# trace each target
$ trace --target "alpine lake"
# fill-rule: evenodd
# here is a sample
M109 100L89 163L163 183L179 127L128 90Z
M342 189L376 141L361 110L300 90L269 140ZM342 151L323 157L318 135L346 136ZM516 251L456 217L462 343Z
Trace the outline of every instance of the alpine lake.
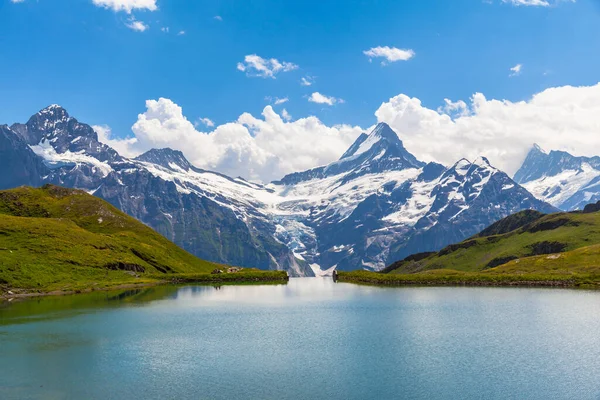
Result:
M44 297L0 303L0 399L425 399L600 399L600 291L527 288L414 287L398 288L365 286L336 282L329 278L299 278L279 285L197 286L158 286L149 288L54 297Z

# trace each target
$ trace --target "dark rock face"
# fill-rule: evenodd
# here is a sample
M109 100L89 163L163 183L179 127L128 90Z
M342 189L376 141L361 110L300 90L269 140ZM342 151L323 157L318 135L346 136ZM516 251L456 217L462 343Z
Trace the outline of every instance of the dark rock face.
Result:
M583 212L586 213L590 213L599 212L600 210L600 201L594 204L589 204L585 206Z
M143 266L136 264L119 262L115 262L113 263L109 263L104 266L106 269L113 270L118 270L136 272L142 273L145 272L145 268Z
M545 215L538 211L529 209L509 216L493 224L479 233L476 237L483 237L495 235L500 235L508 233L525 226L536 221Z
M498 266L503 265L511 261L520 258L516 256L505 256L507 257L502 257L496 258L490 261L486 266L486 268L494 268Z
M533 223L527 228L527 232L532 233L543 231L547 231L557 229L563 226L577 226L579 223L568 218L557 218L549 221L545 221L538 223Z
M544 242L539 242L531 245L531 256L540 255L552 254L564 252L566 249L567 245L563 243L554 241L555 242L542 241Z
M5 125L0 125L0 169L2 172L0 175L0 189L6 189L25 185L40 186L43 181L43 177L48 173L47 169L41 159L32 151L24 140L15 132Z

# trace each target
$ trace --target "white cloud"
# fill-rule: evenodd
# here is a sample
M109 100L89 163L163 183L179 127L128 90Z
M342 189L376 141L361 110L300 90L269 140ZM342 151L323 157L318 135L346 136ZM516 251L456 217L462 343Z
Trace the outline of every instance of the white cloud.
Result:
M26 0L11 0L12 3L21 3L25 1Z
M438 108L438 113L444 113L454 117L457 116L465 116L469 114L469 108L466 102L461 100L454 102L446 98L444 101L444 105Z
M137 143L137 138L127 138L123 139L117 138L113 138L111 128L107 125L94 125L92 127L97 134L99 141L108 145L117 151L121 155L127 157L136 157L139 153L134 150Z
M207 118L199 118L197 122L197 123L194 124L196 127L201 124L202 124L207 127L214 127L215 125L213 121L211 119Z
M170 147L182 151L191 162L199 167L217 171L233 176L242 176L248 179L267 181L279 179L285 174L326 164L339 158L344 152L362 132L361 128L344 125L326 126L317 117L309 117L289 122L284 119L290 118L287 111L280 116L269 106L264 108L261 120L247 113L242 114L237 121L218 126L210 132L206 133L197 130L194 126L183 114L182 108L167 98L146 101L146 111L138 116L138 121L132 126L135 139L113 140L109 134L102 137L102 141L107 142L121 153L130 156L137 155L152 148Z
M369 57L370 61L374 58L380 57L386 59L382 63L383 66L388 62L405 61L409 60L415 56L415 52L411 49L400 49L393 47L383 46L378 46L362 52Z
M543 148L569 151L574 154L591 156L600 154L600 83L594 86L580 87L567 86L548 89L525 101L516 102L489 99L477 92L468 102L445 100L445 104L436 111L423 106L420 100L401 94L383 103L375 113L377 120L389 123L413 154L424 161L435 161L450 165L463 157L473 160L482 155L488 157L493 164L511 174L517 170L533 143L539 143ZM123 155L132 156L153 148L171 147L180 150L199 167L246 178L267 181L281 178L285 174L326 164L339 158L363 130L359 127L342 126L325 126L316 116L291 121L291 116L284 109L279 116L271 106L264 107L261 119L245 113L233 122L217 126L208 133L198 131L184 116L181 108L170 100L162 98L145 102L147 110L139 116L133 127L134 138L114 139L105 126L103 135L98 127L94 127L99 134L100 140L112 146Z
M158 0L92 0L94 5L106 8L111 9L116 12L123 11L130 14L133 10L145 10L154 11L158 9L156 2Z
M501 0L502 3L508 4L519 7L519 6L534 7L546 7L557 6L561 3L576 3L577 0ZM492 0L484 0L483 2L492 3Z
M163 27L162 26L161 31L165 33L169 33L169 27Z
M506 3L511 4L515 6L541 6L545 7L550 6L549 2L545 0L502 0L503 3Z
M522 64L518 64L511 68L510 69L511 72L509 76L511 77L518 76L521 74L523 67L523 65Z
M268 103L270 103L274 105L278 105L283 104L289 101L289 98L287 97L282 98L276 97L266 96L265 99Z
M315 92L311 94L311 95L308 99L309 102L314 102L314 103L330 105L331 106L337 103L344 103L344 100L324 95L318 92Z
M137 20L133 17L131 17L125 25L130 29L131 29L138 32L143 32L145 31L150 27L142 22Z
M306 76L308 77L302 77L300 83L303 86L310 86L313 84L314 80L312 77Z
M265 59L255 54L250 55L246 55L243 62L237 63L237 68L239 71L246 72L247 75L252 77L273 78L280 72L287 72L298 69L298 65L286 61L281 62L275 58Z
M218 21L223 21L223 18L221 16L217 15L212 18Z
M481 93L474 94L465 110L460 102L447 102L452 110L461 110L458 116L453 117L439 110L435 111L423 106L420 100L401 94L382 104L376 113L378 121L387 122L397 132L409 151L425 161L437 161L449 165L462 157L473 159L481 155L488 157L493 164L511 174L516 171L533 143L539 143L543 148L569 151L577 155L596 155L600 154L600 84L583 88L567 86L548 89L535 95L527 101L513 102L505 100L489 100Z
M181 36L186 34L187 33L183 30L182 30L178 32L178 36Z

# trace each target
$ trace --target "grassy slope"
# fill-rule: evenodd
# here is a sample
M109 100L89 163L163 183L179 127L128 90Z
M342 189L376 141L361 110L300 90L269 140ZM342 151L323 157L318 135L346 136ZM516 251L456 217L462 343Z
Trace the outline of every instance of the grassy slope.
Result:
M387 268L385 273L375 273L360 271L339 274L339 279L343 281L397 285L422 284L521 285L559 286L600 286L600 212L592 213L560 213L543 216L524 213L516 214L487 229L483 233L458 244L450 246L437 253L420 256L412 256ZM554 246L542 246L541 251L538 243L551 242ZM558 245L561 250L557 251L552 247ZM549 253L533 255L540 251Z
M572 250L600 243L600 212L586 214L580 213L560 213L544 216L512 232L489 236L471 238L457 245L451 246L420 261L402 261L391 266L391 273L408 273L439 269L449 269L473 272L489 269L493 266L505 264L511 258L520 259L538 255L535 250L536 244L545 242L563 245L562 251L550 250L547 254L561 253L560 259L575 257ZM592 255L588 262L600 262L600 252L597 261L593 261L597 256ZM541 257L536 259L547 259L547 257ZM542 267L539 261L536 265Z
M44 290L76 290L84 288L119 284L153 282L160 278L173 279L181 274L203 280L208 278L199 274L207 274L219 265L201 260L175 245L148 227L123 213L109 204L84 192L52 186L46 186L39 189L25 187L0 192L0 284L6 287ZM143 273L119 270L113 270L115 263L144 268Z

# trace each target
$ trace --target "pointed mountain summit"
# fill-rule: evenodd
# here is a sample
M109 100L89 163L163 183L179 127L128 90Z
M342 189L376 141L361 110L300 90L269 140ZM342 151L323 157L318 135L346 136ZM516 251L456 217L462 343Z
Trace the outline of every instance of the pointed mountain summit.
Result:
M547 153L535 144L514 177L515 181L522 185L538 198L566 211L583 209L586 204L600 199L600 157L577 157L567 152L554 150Z
M10 128L19 135L38 154L42 152L46 155L51 154L77 154L91 157L102 162L114 162L123 160L116 151L104 144L98 141L98 135L90 125L80 123L77 119L70 117L66 109L58 105L54 104L41 110L32 116L26 124L15 124ZM53 157L59 159L62 157Z
M314 179L321 179L341 174L346 174L345 180L372 173L378 173L395 170L397 171L412 168L421 168L426 165L407 151L396 133L385 123L379 123L370 134L361 134L339 160L326 166L288 175L278 182L273 182L287 185Z
M135 158L135 160L155 164L174 171L181 170L186 172L194 168L181 151L175 150L168 148L161 149L152 149Z
M520 184L539 178L548 170L549 166L548 154L537 144L534 144L528 153L520 169L515 173L514 178L515 181Z
M515 181L522 184L548 177L556 176L566 171L583 172L586 166L600 171L600 157L576 157L565 151L552 150L548 153L541 149L536 143L529 152L521 167L514 176Z
M418 160L404 148L403 144L396 133L392 130L388 124L384 123L379 123L369 135L362 134L348 150L342 156L339 161L342 161L359 157L365 160L384 157L389 158L401 158L405 162L406 166L415 167L421 167L425 164Z

